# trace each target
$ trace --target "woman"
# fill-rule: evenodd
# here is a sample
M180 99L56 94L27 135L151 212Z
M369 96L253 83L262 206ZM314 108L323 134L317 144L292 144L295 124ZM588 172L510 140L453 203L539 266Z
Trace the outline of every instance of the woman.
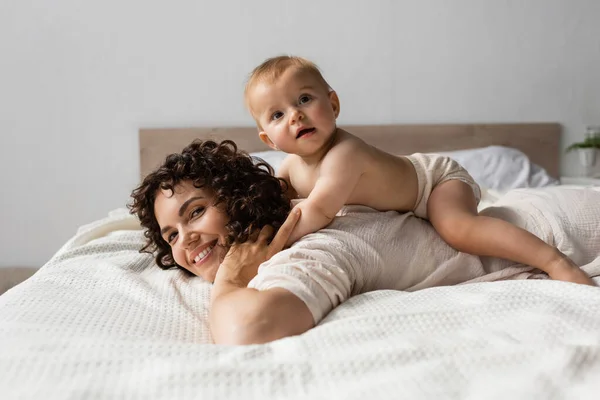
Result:
M211 294L210 327L216 343L249 343L264 342L304 332L313 326L312 316L302 301L284 288L264 291L247 288L248 283L256 274L259 265L281 250L299 217L299 213L290 213L291 205L282 190L280 180L274 177L272 168L266 163L255 164L247 154L238 151L236 145L230 141L220 143L195 141L179 154L171 154L159 169L149 175L132 194L131 212L137 214L144 228L148 241L142 251L156 252L156 262L162 268L180 267L214 284ZM279 232L271 239L276 228Z
M360 206L346 207L328 228L304 237L289 249L281 250L300 215L289 212L291 207L279 180L273 176L271 167L264 163L257 164L230 141L220 143L195 141L179 154L170 155L162 166L148 176L132 194L131 212L139 217L148 241L143 251L156 252L156 263L163 268L180 267L213 283L209 321L214 342L232 344L261 343L305 332L316 324L332 309L353 295L379 289L416 290L426 287L532 276L532 268L500 260L459 253L444 242L428 223L408 213L379 212ZM600 251L595 249L575 260L579 265L591 262ZM554 231L532 232L548 242L554 241ZM497 217L511 219L511 207L504 207ZM591 229L588 243L599 243L600 235ZM597 197L581 205L600 204L600 192Z

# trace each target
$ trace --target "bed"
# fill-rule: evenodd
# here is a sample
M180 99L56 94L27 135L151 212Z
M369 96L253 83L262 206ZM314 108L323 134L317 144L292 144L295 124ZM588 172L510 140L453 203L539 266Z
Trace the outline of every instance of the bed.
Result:
M85 398L206 399L323 398L345 399L380 398L517 398L538 399L559 398L596 399L600 384L600 289L547 280L516 280L430 288L415 292L377 291L355 296L330 313L316 328L304 334L263 345L245 346L219 346L212 344L207 322L210 285L176 270L164 271L158 268L150 255L137 253L144 240L137 221L124 209L112 210L107 217L84 226L34 276L0 296L0 392L3 398ZM525 156L528 172L519 187L541 186L545 188L517 189L518 197L529 190L537 196L539 207L569 209L568 196L600 196L594 189L572 189L565 198L557 185L561 125L550 123L533 124L437 125L346 127L370 143L396 153L456 151L502 146ZM141 129L140 134L140 159L142 176L156 166L167 153L179 150L194 138L232 138L245 150L267 157L276 156L260 145L253 128ZM600 211L591 206L569 229L564 239L576 243L582 237L600 242ZM494 203L505 189L488 187L482 208ZM600 274L600 251L587 255L589 271Z

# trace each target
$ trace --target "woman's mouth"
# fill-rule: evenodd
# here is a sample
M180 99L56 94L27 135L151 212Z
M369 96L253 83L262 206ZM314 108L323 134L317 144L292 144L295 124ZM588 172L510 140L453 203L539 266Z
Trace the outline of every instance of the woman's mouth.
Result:
M198 265L202 263L211 255L214 248L217 244L217 240L213 242L199 253L199 254L195 256L193 260L192 260L194 265Z

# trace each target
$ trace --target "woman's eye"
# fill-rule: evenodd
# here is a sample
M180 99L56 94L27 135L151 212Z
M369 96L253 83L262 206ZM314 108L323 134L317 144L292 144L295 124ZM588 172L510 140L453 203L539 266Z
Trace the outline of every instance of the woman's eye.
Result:
M173 242L177 236L177 232L172 232L174 233L170 233L167 238L167 241L169 244Z
M193 209L190 215L191 218L193 218L199 215L204 211L204 207L200 207Z
M282 117L283 115L283 113L278 111L276 112L274 112L271 116L271 120L276 120Z
M299 103L302 104L309 102L311 100L310 96L306 95L302 95L299 100Z

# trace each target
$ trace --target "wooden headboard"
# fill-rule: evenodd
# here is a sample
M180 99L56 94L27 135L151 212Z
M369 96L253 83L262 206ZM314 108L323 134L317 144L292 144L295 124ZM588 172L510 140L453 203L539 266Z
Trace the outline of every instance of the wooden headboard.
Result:
M559 123L515 123L513 124L435 124L403 125L343 126L341 127L360 137L368 143L393 154L409 154L417 152L437 152L484 147L492 145L503 145L521 150L535 163L545 168L552 177L559 178L560 139L562 128ZM231 139L242 149L248 152L270 150L259 139L255 127L232 127L228 128L161 128L143 129L139 130L140 156L140 173L142 178L162 163L167 155L181 150L196 138L218 140Z

